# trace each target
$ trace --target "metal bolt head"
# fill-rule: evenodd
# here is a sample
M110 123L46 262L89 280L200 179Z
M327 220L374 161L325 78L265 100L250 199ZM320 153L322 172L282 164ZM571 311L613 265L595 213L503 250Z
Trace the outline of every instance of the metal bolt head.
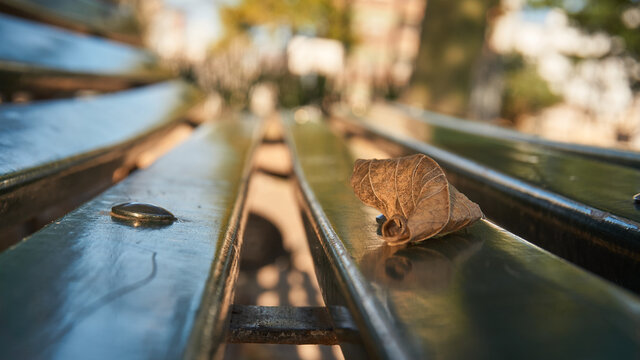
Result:
M382 232L381 228L384 223L385 223L387 219L386 218L383 214L381 214L376 217L376 222L378 225L376 232L378 235L382 236Z
M134 202L127 202L113 206L111 210L111 216L116 219L119 220L133 223L134 226L169 224L176 220L175 216L172 213L161 207L150 204Z

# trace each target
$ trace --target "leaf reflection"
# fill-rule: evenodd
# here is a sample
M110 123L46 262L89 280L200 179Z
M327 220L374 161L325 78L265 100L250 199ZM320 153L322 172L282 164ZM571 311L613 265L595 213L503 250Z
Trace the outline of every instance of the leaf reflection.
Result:
M434 292L440 292L448 287L458 267L482 247L483 241L478 237L469 232L462 232L428 240L418 244L405 246L389 246L385 244L364 256L360 264L361 271L373 281L394 289L422 289Z

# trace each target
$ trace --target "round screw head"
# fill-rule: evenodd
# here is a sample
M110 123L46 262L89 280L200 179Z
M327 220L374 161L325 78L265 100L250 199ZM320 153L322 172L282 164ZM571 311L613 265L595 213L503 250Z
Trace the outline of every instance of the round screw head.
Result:
M134 202L127 202L113 206L111 210L111 216L118 220L123 220L128 222L132 222L135 226L139 226L147 224L169 224L176 220L175 216L172 213L161 207L150 204Z

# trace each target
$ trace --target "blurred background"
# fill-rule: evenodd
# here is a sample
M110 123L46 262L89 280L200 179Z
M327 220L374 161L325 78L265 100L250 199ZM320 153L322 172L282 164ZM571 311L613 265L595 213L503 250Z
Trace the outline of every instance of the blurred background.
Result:
M219 113L227 108L249 108L263 116L275 108L314 104L326 110L334 103L346 104L357 114L364 114L379 101L389 100L459 117L496 124L555 140L640 151L640 0L459 0L227 0L125 0L126 5L134 8L143 26L146 45L161 56L167 64L192 76L209 94L208 109Z

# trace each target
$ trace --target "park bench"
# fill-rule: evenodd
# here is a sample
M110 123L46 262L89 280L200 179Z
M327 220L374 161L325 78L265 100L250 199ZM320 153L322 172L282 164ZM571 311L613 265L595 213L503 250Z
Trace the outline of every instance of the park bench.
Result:
M122 44L94 37L83 36L64 30L3 14L0 14L0 75L3 81L0 85L0 94L5 100L10 100L15 92L28 92L32 99L37 99L74 96L76 91L115 91L169 79L173 75L159 65L157 59L147 52Z
M480 203L485 214L512 232L555 254L635 292L640 292L640 279L636 275L640 269L640 212L632 197L640 190L640 156L633 152L553 142L484 124L470 122L394 104L380 104L365 116L356 116L343 109L337 109L334 119L355 132L364 133L396 155L421 152L433 157L448 171L448 175L457 187Z
M18 92L30 93L34 102L0 105L0 229L67 202L64 212L82 205L0 254L0 358L221 358L225 342L261 342L287 344L339 344L347 358L413 359L418 358L637 358L640 350L640 303L635 295L530 243L536 242L553 252L637 292L633 276L638 230L634 213L621 202L637 177L633 154L596 151L580 147L566 149L501 133L491 137L471 125L428 122L425 114L394 105L392 115L379 109L362 118L337 110L325 119L308 116L314 112L282 113L284 136L291 152L300 208L326 307L308 308L241 306L232 303L246 215L247 186L252 170L252 155L262 136L262 121L241 113L199 126L188 140L146 169L139 169L114 186L113 172L124 166L130 169L141 152L183 121L203 97L194 86L163 69L151 55L131 46L38 24L32 6L10 11L30 21L0 14L0 28L19 29L47 41L16 43L10 50L0 45L0 76L16 79L2 94L9 101ZM440 161L454 184L482 206L488 218L459 233L407 247L388 247L376 234L376 211L361 204L348 185L355 158L422 151ZM606 193L599 182L588 184L592 199L566 185L530 160L543 154L560 169L566 166L613 171L625 184ZM48 23L83 31L72 24L77 20L57 14ZM47 9L50 3L2 1L1 11L31 3ZM410 121L411 134L395 133L402 121ZM135 214L118 211L120 203L141 203L127 208ZM508 149L515 158L512 168L505 163ZM441 136L417 138L426 129ZM525 177L530 165L540 178ZM544 243L547 236L565 252ZM578 259L565 254L575 245ZM611 273L598 271L597 266L611 266ZM49 47L51 40L67 46ZM498 159L481 158L483 152ZM88 58L94 51L105 55Z
M0 38L3 44L0 48L0 92L5 103L0 111L2 122L2 143L5 148L1 154L0 187L2 195L0 230L14 223L19 219L30 219L35 214L56 203L65 208L72 208L103 190L112 182L109 175L118 167L132 162L139 153L184 119L183 112L199 100L198 91L184 81L169 81L171 73L160 66L157 60L147 52L122 44L77 34L0 13ZM96 96L100 92L130 89L144 84L154 85L115 94ZM16 103L27 100L51 99L67 97L56 101L36 102L26 105Z
M633 358L639 355L640 304L635 296L562 260L487 220L482 220L466 230L441 238L406 247L388 247L376 233L376 212L365 206L356 198L349 184L355 153L361 156L372 148L350 140L351 136L339 136L321 119L297 121L287 113L288 142L294 154L294 165L309 243L327 306L348 308L359 331L363 347L341 344L346 357L364 352L366 356L392 359L441 358ZM483 209L492 207L481 198L480 203ZM449 169L451 163L442 162ZM434 151L428 155L441 155Z
M61 204L65 211L84 204L38 232L0 253L0 359L54 358L208 358L221 350L238 263L238 254L251 153L259 137L260 123L247 115L199 127L187 142L147 169L137 171L113 187L113 174L122 168L134 167L140 154L189 117L189 112L203 100L202 93L186 81L169 77L152 56L142 50L111 41L77 34L8 15L0 15L0 77L15 80L5 87L5 102L0 107L0 229L4 230ZM151 203L130 209L143 218L122 219L110 216L113 206L128 202ZM172 224L153 222L160 206L176 216ZM31 101L12 104L15 93L27 93Z
M105 1L50 0L1 0L0 5L0 12L10 14L72 30L76 32L94 35L139 46L142 42L140 36L140 26L135 18L132 9L121 5L117 5L113 2Z

